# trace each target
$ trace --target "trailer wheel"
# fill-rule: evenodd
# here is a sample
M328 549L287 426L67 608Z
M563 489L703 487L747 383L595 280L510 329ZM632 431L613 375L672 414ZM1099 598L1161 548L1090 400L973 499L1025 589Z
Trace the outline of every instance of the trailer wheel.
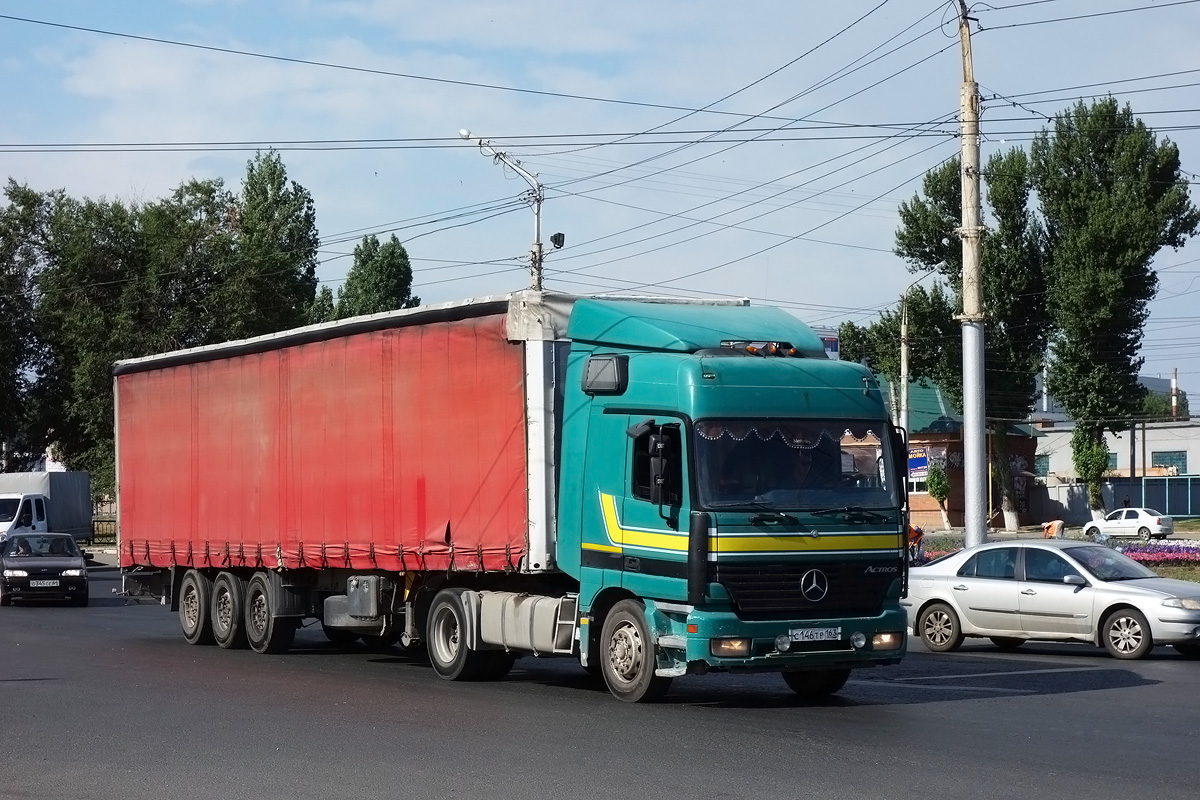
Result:
M282 618L274 616L269 582L265 574L258 571L250 580L246 588L245 615L244 614L246 636L251 649L259 653L272 654L285 652L291 645L299 622L294 618Z
M652 702L661 698L669 688L672 679L655 675L655 643L646 623L643 604L634 600L622 600L613 607L605 619L601 639L600 663L605 681L611 693L624 702Z
M459 591L447 589L438 593L431 604L427 618L427 649L432 667L438 675L448 680L478 680L485 677L491 664L491 651L472 651L466 644L465 619L465 610Z
M194 645L211 645L214 641L209 611L212 587L212 581L202 573L194 569L189 569L183 577L180 588L179 613L180 625L186 641Z
M221 572L214 581L212 589L211 618L214 639L222 648L229 649L240 648L246 646L246 640L243 608L246 594L246 580L228 572Z

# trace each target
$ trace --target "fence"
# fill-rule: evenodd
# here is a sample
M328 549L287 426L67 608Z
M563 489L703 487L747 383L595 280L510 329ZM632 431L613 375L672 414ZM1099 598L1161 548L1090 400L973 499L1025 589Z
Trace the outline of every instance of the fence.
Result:
M1113 510L1127 504L1132 507L1148 507L1175 518L1200 517L1200 475L1185 475L1139 478L1109 478L1102 487L1102 499L1107 510ZM1070 525L1081 525L1093 518L1088 505L1087 486L1081 483L1032 487L1030 494L1030 510L1035 521L1063 520Z

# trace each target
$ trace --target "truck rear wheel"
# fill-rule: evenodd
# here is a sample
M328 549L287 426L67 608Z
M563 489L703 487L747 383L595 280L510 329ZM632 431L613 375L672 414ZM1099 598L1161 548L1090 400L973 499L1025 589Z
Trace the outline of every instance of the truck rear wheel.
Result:
M450 680L478 680L486 677L492 665L491 651L473 651L467 645L465 609L459 592L448 588L438 593L431 604L427 618L427 649L433 669L441 677Z
M275 616L268 579L264 573L258 571L250 580L246 588L244 617L246 637L251 648L257 653L272 654L286 652L293 641L298 624L298 620L294 618L281 618Z
M180 625L186 641L194 645L207 645L214 643L210 614L210 607L212 588L212 581L202 573L194 569L189 569L183 577L180 588L179 611Z
M623 600L615 605L605 619L601 639L600 664L605 681L611 693L624 702L652 702L661 698L669 688L672 679L656 676L655 644L646 622L643 603L632 600Z
M214 581L212 589L211 614L211 621L214 639L222 648L231 649L244 647L246 643L243 607L245 602L246 580L228 572L221 572Z

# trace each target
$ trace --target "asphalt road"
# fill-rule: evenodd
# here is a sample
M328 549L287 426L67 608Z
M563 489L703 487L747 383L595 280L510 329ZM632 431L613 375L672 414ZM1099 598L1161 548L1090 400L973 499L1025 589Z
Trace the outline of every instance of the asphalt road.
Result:
M691 677L677 680L664 703L647 706L620 704L571 661L524 658L506 681L488 684L456 684L439 680L425 662L399 652L336 651L315 628L302 630L292 653L276 656L185 645L173 614L158 605L125 605L110 592L120 584L113 570L92 570L92 606L79 609L49 603L0 609L0 798L289 798L724 798L1142 798L1196 798L1200 790L1195 758L1200 707L1200 665L1161 647L1143 662L1119 662L1086 645L1036 645L1008 655L980 642L948 655L933 655L914 644L901 666L858 672L838 697L811 706L796 700L776 675Z

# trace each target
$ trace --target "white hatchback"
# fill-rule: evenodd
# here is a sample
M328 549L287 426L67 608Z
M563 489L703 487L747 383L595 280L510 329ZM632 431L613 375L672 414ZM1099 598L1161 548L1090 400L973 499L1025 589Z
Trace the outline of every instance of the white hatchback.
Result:
M1173 533L1173 521L1171 517L1163 515L1154 509L1146 508L1122 508L1108 514L1104 519L1091 521L1084 526L1083 531L1085 537L1094 540L1102 540L1106 537L1121 538L1136 538L1146 541L1153 539L1165 539Z

